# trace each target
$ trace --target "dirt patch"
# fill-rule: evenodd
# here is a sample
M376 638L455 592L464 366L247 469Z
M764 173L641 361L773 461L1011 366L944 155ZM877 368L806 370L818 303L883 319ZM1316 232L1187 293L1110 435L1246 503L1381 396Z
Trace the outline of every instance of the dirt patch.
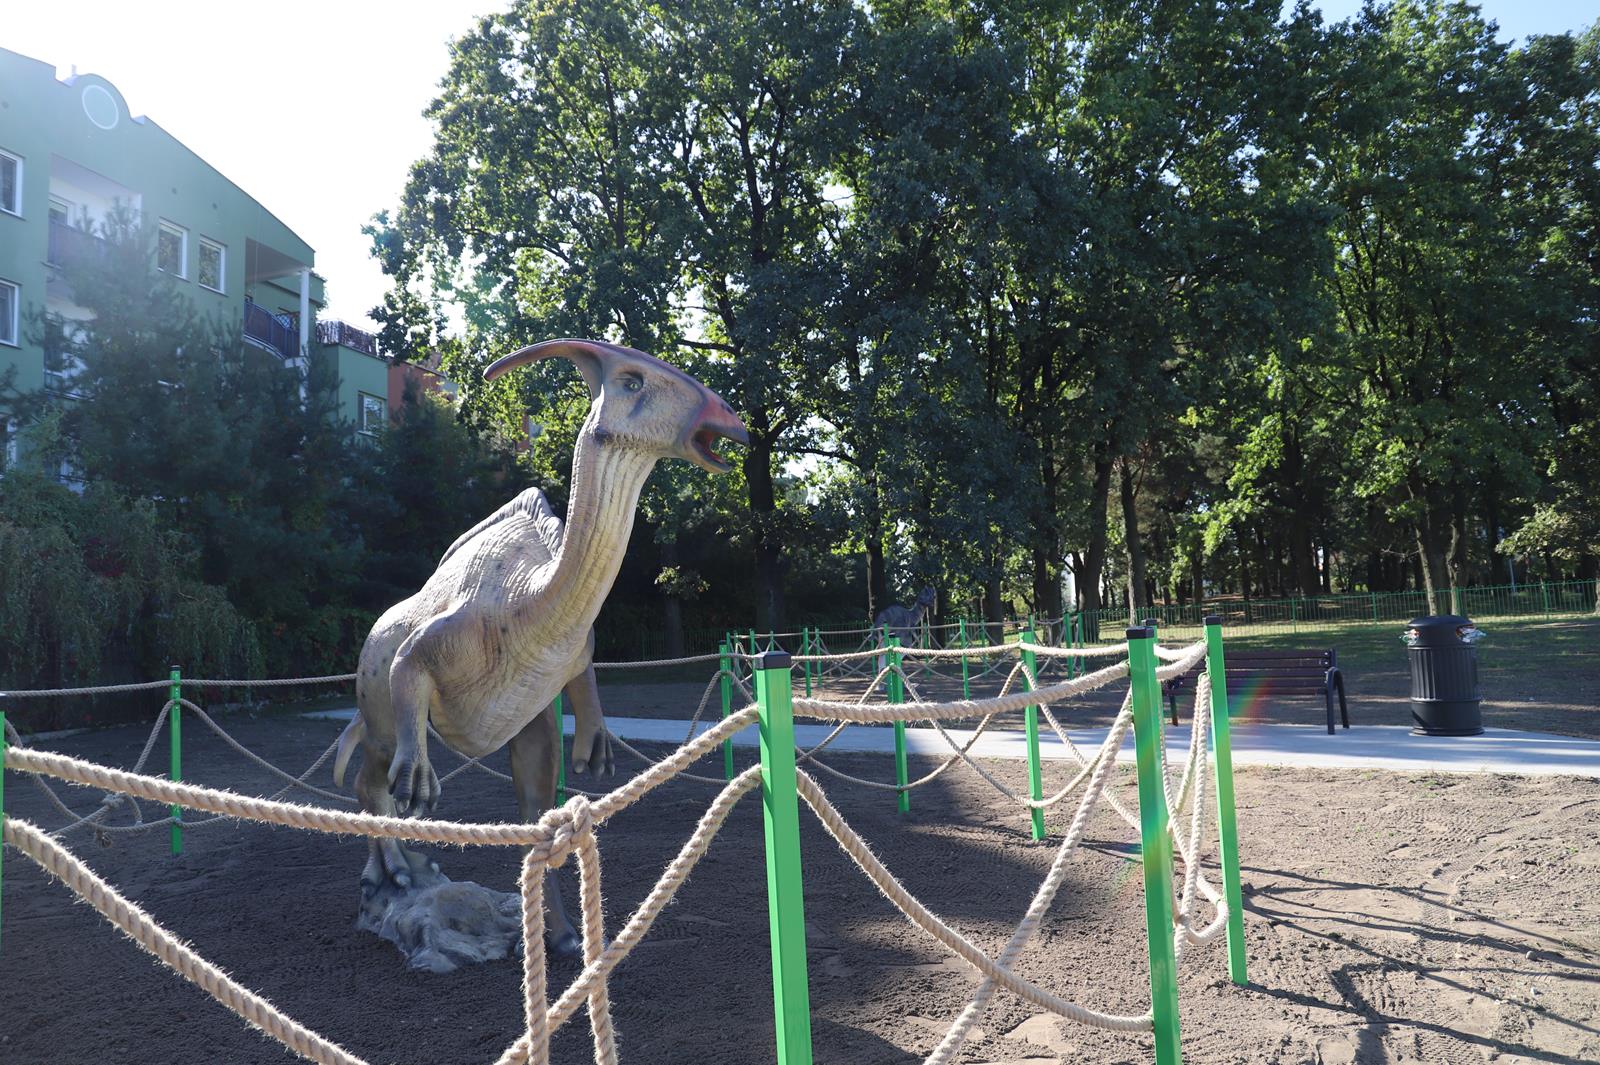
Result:
M1570 778L1438 777L1243 769L1238 780L1252 986L1232 988L1219 949L1197 953L1181 972L1184 1055L1192 1062L1592 1062L1600 1058L1600 902L1591 888L1600 872L1600 782ZM118 837L110 848L77 834L72 847L170 929L303 1022L372 1061L486 1062L521 1030L519 966L502 962L439 977L407 972L391 945L353 930L362 842L252 824L192 829L184 855L168 857L165 832ZM213 1061L239 1065L296 1061L147 957L13 851L5 864L4 948L0 968L0 1057L8 1065ZM674 904L612 982L624 1062L743 1064L773 1060L759 800L744 801ZM816 1059L860 1065L915 1062L934 1045L973 984L965 969L897 916L807 814L802 815ZM891 796L824 781L829 794L915 894L993 953L1037 886L1055 848L1028 840L1024 816L959 767L915 794L911 815L897 816ZM1097 816L1055 907L1021 969L1046 986L1102 1009L1137 1012L1147 1000L1139 866L1129 831L1108 812ZM710 789L682 781L601 829L609 928L615 929L638 904L706 806ZM1151 1041L1057 1022L1001 993L964 1062L1149 1061ZM289 717L227 722L246 745L298 773L333 739L337 724ZM265 795L277 785L192 728L184 761L192 779ZM440 814L459 819L507 819L515 813L508 784L472 774L448 784ZM510 891L518 860L505 849L439 853L446 873ZM144 731L120 727L58 740L49 746L116 765L132 762ZM5 789L12 814L56 824L28 781L12 772ZM589 1061L587 1026L580 1016L556 1037L557 1062ZM880 780L891 775L887 758L840 755L839 766ZM1020 765L999 762L993 768L1020 788ZM77 788L69 798L86 810L99 796ZM1133 802L1132 777L1122 776L1118 794ZM1048 819L1057 842L1066 811ZM1047 766L1047 788L1065 770Z

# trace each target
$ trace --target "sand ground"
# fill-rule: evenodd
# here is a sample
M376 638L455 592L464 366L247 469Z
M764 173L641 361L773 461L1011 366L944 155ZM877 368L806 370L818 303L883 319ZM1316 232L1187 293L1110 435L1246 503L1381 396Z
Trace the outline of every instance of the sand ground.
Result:
M1181 972L1184 1059L1197 1063L1572 1063L1600 1061L1600 782L1577 778L1474 777L1244 769L1237 774L1251 985L1231 986L1220 949L1196 953ZM109 847L78 833L72 847L167 926L298 1019L371 1061L490 1062L521 1028L519 965L504 962L440 977L405 971L391 946L352 929L363 843L283 829L230 823L191 831L184 855L168 857L164 832L115 837ZM295 1059L154 962L13 851L5 862L4 949L0 956L0 1060L8 1065L285 1063ZM672 908L612 981L624 1062L741 1064L773 1060L759 800L742 802ZM916 1062L933 1046L974 985L967 972L885 903L807 813L802 819L816 1060L861 1065ZM1023 815L959 766L915 794L911 815L899 816L887 795L823 780L834 801L919 897L991 953L998 950L1044 873L1055 846L1029 840ZM1136 1012L1147 1003L1139 864L1130 831L1107 810L1097 815L1054 908L1020 970L1051 989L1104 1010ZM632 912L705 808L710 789L680 781L601 829L609 928ZM1151 1040L1057 1022L1002 992L961 1060L971 1063L1149 1062ZM334 723L271 715L226 722L244 744L297 773L337 734ZM186 733L186 769L192 780L266 795L277 786L195 727ZM508 785L474 773L451 782L440 815L490 821L514 816ZM513 852L483 849L438 854L446 873L510 891L518 868ZM113 764L130 764L146 733L130 726L57 739L46 746ZM49 825L58 823L20 773L7 776L8 811ZM555 1038L557 1062L589 1061L587 1025L580 1015ZM883 780L891 770L880 756L839 756L840 768ZM612 713L639 713L613 687L609 690ZM1020 789L1020 765L991 766ZM77 788L69 798L84 810L100 797ZM1116 792L1133 802L1132 774L1122 774ZM1068 813L1050 815L1053 842Z

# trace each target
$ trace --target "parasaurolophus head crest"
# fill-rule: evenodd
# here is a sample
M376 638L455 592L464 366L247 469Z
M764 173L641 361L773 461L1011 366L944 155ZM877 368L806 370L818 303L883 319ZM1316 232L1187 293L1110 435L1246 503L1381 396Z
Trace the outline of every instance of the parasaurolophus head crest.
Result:
M547 358L564 357L578 368L596 405L590 430L596 442L607 446L632 447L658 458L684 458L715 474L731 469L729 462L713 449L720 436L744 445L750 441L747 430L724 399L684 371L636 349L590 340L556 339L525 347L496 361L484 373L490 381L515 368Z

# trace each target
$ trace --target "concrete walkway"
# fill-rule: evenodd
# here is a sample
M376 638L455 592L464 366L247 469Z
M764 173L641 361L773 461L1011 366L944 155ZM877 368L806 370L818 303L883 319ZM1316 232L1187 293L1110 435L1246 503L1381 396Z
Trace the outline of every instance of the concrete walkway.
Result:
M1233 733L1233 764L1298 768L1376 769L1401 772L1480 772L1519 775L1576 775L1600 778L1600 742L1545 733L1492 729L1477 737L1415 737L1404 726L1357 726L1330 737L1323 726L1236 724ZM679 745L686 739L686 720L607 717L611 731L629 742L651 741ZM853 726L828 746L830 751L893 753L893 732L888 726ZM1019 731L989 729L970 752L980 758L1024 758L1025 736ZM943 758L950 753L950 747L934 728L907 728L907 750L914 755ZM824 724L796 723L796 743L804 749L821 742L832 729ZM1055 760L1072 758L1065 746L1041 722L1041 758ZM1104 742L1107 729L1068 729L1069 736L1085 753ZM1188 747L1189 726L1166 727L1169 749L1175 753ZM753 747L759 743L754 725L735 735L734 744ZM349 721L353 709L318 711L310 717ZM1134 759L1131 732L1119 755L1120 762ZM949 729L949 734L962 744L972 734L969 730ZM573 723L569 716L565 725L570 735Z

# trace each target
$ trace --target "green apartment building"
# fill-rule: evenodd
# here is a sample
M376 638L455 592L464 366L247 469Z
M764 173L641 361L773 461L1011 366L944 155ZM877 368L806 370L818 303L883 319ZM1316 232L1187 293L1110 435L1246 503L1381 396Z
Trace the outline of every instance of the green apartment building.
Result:
M94 253L98 239L90 230L118 204L131 209L157 228L156 265L174 277L203 314L238 322L241 340L282 361L286 372L304 374L312 360L333 360L339 380L339 411L360 432L373 432L387 419L390 365L377 351L374 336L341 322L317 319L323 303L323 280L314 272L314 250L263 206L150 119L132 116L116 86L94 74L57 79L55 67L0 47L0 374L15 367L14 387L27 393L41 389L71 398L71 367L46 367L44 351L28 339L27 309L38 306L71 320L89 316L73 303L64 268L77 256ZM0 459L15 460L16 425L0 411Z

